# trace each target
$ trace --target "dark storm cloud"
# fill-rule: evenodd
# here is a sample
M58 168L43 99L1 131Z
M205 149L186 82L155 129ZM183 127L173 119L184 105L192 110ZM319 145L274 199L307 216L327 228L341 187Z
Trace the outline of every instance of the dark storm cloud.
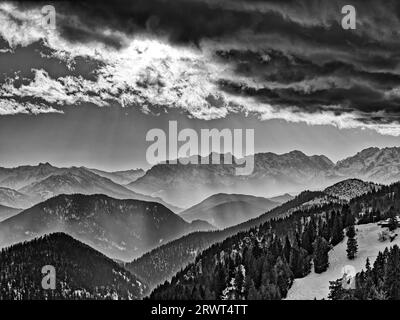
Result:
M295 107L310 114L316 111L331 110L333 105L338 114L351 111L358 113L364 122L383 123L397 120L399 111L400 87L399 63L400 59L400 5L398 1L354 0L350 2L338 0L311 1L289 0L284 1L222 0L134 0L136 1L116 0L110 1L54 2L58 15L58 29L67 40L78 42L99 41L117 49L124 46L124 35L151 34L168 38L172 44L178 45L194 44L200 48L211 48L215 54L215 59L233 67L237 75L252 81L243 81L220 78L219 87L224 91L236 95L251 97L262 103L267 103L280 108ZM341 8L347 4L355 5L357 12L357 30L344 30L341 26ZM109 35L104 30L120 31L121 36ZM23 2L22 7L37 5Z
M253 52L232 50L217 53L220 58L229 61L233 61L236 65L237 74L258 78L259 82L266 81L276 84L273 90L269 87L261 88L255 88L228 81L221 80L220 84L222 89L238 94L255 97L262 101L287 106L297 106L309 112L317 110L322 106L340 105L348 111L349 108L365 112L377 112L383 109L393 114L399 106L399 98L385 98L384 93L394 87L400 86L400 75L392 72L377 72L361 70L349 63L334 61L319 65L307 60L288 56L276 51L264 51L263 55ZM305 83L313 81L313 79L321 80L318 82L314 81L314 87L309 87ZM268 62L262 57L268 55ZM345 87L340 87L341 82Z
M95 81L96 79L96 71L102 64L102 62L84 57L77 57L67 65L65 61L54 56L54 50L49 49L41 42L37 42L25 47L18 47L11 51L0 52L0 83L4 83L7 79L13 78L14 74L19 76L14 82L14 86L18 88L22 84L27 84L35 78L35 70L45 69L51 78L56 79L60 77L73 76L80 76L85 79Z
M341 8L347 2L341 1L277 1L221 0L177 0L173 1L165 0L117 0L113 1L62 1L54 3L58 13L62 15L60 27L65 37L71 40L84 41L96 40L113 43L119 40L110 38L95 32L107 28L130 34L147 31L159 34L167 34L172 41L197 43L203 39L236 36L238 32L246 30L258 34L276 33L317 43L323 43L337 47L348 47L349 43L353 46L366 46L372 48L383 48L384 44L371 43L363 37L363 32L352 32L344 33L339 23L342 17L340 12ZM358 0L351 3L362 5L364 11L369 7L374 8L376 1L362 1ZM364 22L374 28L377 21L367 18ZM22 2L21 7L37 5L37 3ZM388 10L396 3L388 1L386 6ZM329 10L328 16L324 11ZM317 9L313 8L319 4Z

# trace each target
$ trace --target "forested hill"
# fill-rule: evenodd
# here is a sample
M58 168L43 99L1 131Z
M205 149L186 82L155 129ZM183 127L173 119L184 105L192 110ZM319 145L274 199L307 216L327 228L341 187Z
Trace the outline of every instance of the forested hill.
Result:
M116 199L100 194L64 194L52 198L36 205L0 223L0 246L5 247L23 241L30 240L36 237L55 232L64 232L87 244L110 257L125 261L129 261L158 246L163 243L178 238L195 230L209 230L213 227L198 221L189 223L164 206L158 203L131 199Z
M310 271L312 259L315 272L322 273L329 267L328 254L329 250L343 240L344 236L343 229L355 223L369 223L390 217L400 210L400 184L394 184L368 193L352 200L349 204L333 203L295 211L291 216L281 219L267 222L260 226L244 232L239 233L211 247L198 256L193 263L177 274L171 281L160 286L152 292L150 298L155 299L279 299L285 297L294 279L306 276Z
M273 209L257 218L248 221L238 225L220 231L204 232L195 232L159 247L145 254L141 257L126 265L127 268L142 279L152 288L170 279L179 271L193 261L198 254L215 243L222 241L228 237L253 227L258 226L273 218L276 218L286 214L295 208L300 206L322 195L322 192L313 192L307 191L302 193L295 198Z
M4 249L0 253L0 300L63 299L140 299L147 286L141 281L112 260L88 246L63 233L55 233ZM43 290L42 285L42 268L48 265L54 266L56 274L56 290Z

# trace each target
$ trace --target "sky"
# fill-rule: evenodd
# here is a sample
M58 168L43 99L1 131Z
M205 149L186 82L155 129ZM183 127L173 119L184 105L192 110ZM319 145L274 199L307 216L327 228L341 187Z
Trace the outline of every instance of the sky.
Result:
M343 30L341 9L348 1L327 1L179 0L116 1L50 2L0 2L0 166L8 167L46 162L61 166L82 165L108 170L148 167L145 156L147 146L145 135L152 128L167 129L169 120L177 120L179 128L230 128L255 129L255 151L282 153L298 149L310 155L323 154L336 161L352 155L369 146L398 146L400 141L400 40L400 3L396 1L350 1L356 9L356 30ZM43 27L42 6L52 4L56 11L55 29Z

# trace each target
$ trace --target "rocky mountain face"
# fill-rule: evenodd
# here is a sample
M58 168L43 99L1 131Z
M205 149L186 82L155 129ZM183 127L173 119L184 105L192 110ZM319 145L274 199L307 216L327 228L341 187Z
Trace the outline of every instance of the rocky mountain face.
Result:
M104 195L86 195L77 194L73 195L61 195L50 199L18 214L0 223L0 247L23 241L52 232L65 232L92 246L101 252L113 258L128 260L134 258L155 247L193 231L213 229L207 224L197 222L190 224L159 203L147 202L136 200L120 200L111 198Z
M109 258L88 246L63 233L54 233L28 242L15 245L0 251L0 282L1 286L0 295L0 300L14 300L31 299L35 300L68 299L140 299L147 288L146 284ZM55 290L43 290L42 285L42 268L49 265L55 267Z
M400 148L371 148L362 151L356 155L343 160L335 164L325 156L308 156L299 151L294 151L280 155L272 153L259 153L254 156L254 170L252 174L245 176L235 176L236 164L213 164L206 165L196 164L170 164L166 163L157 165L152 168L142 177L126 186L132 190L151 195L157 195L166 201L182 207L190 207L199 202L203 199L217 193L237 193L268 197L272 194L292 192L296 193L306 189L320 189L340 181L351 178L360 179L377 183L391 183L400 180Z
M184 211L179 215L187 221L192 221L198 219L202 219L221 229L235 225L254 218L262 214L279 205L280 204L265 198L246 195L234 194L216 194L204 200L200 203Z
M381 149L377 148L372 148L366 149L358 153L354 156L338 162L335 167L335 170L338 175L343 176L357 178L367 181L371 181L377 183L387 184L396 182L400 180L400 148L396 147L391 148L385 148Z

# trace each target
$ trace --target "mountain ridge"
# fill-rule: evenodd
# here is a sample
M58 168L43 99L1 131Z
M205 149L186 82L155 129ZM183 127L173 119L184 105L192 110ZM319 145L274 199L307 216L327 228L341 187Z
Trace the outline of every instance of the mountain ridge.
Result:
M122 200L109 197L105 195L91 195L74 194L70 195L59 195L36 205L0 223L0 244L4 246L23 241L52 232L65 232L90 245L108 256L122 260L129 260L161 244L196 230L204 230L201 228L213 229L213 227L197 222L193 224L188 223L163 205L156 202L148 202L131 199Z
M37 166L22 166L8 169L0 168L0 204L13 207L27 208L60 194L72 194L76 193L89 194L106 194L112 197L122 199L134 199L159 202L177 213L182 209L163 201L162 199L134 192L106 177L99 175L84 167L57 168L48 163L42 163ZM15 186L20 188L16 191L6 186Z
M188 208L216 193L231 193L248 194L270 198L270 194L285 193L298 193L305 189L316 190L327 187L337 182L351 178L359 179L376 183L392 183L400 180L400 147L378 148L374 147L362 150L355 155L346 158L335 163L323 155L315 155L309 156L299 150L295 150L287 153L277 154L271 152L259 153L254 154L254 172L247 176L236 176L235 171L237 159L233 158L233 164L217 164L211 165L189 164L172 164L164 163L155 165L145 173L142 177L126 186L133 191L160 197L166 201Z

